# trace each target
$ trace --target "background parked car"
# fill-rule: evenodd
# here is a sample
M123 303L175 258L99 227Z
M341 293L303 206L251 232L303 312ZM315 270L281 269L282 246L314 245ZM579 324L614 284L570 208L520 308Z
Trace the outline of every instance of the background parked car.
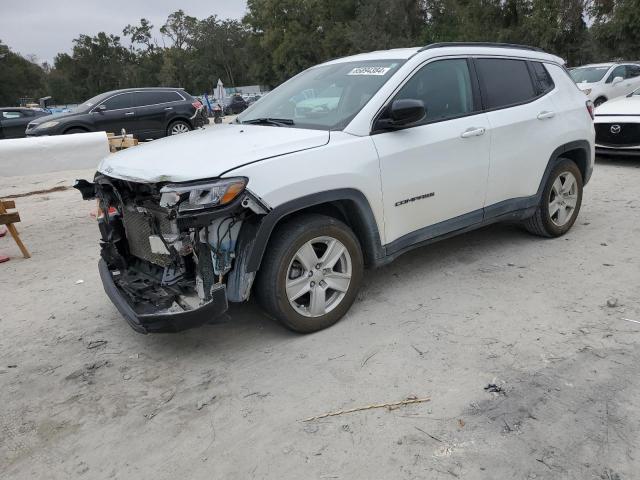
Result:
M570 75L577 85L594 103L596 107L609 100L629 94L640 87L640 64L632 63L602 63L582 66L571 70Z
M599 107L595 111L596 152L601 155L611 155L640 156L640 89L627 96L614 99Z
M242 96L238 95L234 95L227 100L225 99L224 111L225 115L234 115L238 114L242 112L248 108L248 104L246 100Z
M150 139L183 133L204 125L206 116L200 114L203 108L201 102L179 88L140 88L113 91L101 94L79 105L73 112L36 120L28 124L26 136L54 135L95 131L104 131L119 134L122 129L140 139Z
M37 108L5 107L7 108L0 108L0 139L19 138L25 137L25 131L28 123L39 117L50 115L50 113L43 109Z

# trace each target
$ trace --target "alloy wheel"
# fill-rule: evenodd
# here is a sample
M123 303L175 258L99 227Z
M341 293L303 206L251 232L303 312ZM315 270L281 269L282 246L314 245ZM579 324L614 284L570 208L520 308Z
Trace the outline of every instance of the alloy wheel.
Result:
M174 125L173 125L171 129L171 135L175 135L189 132L190 131L187 125L183 123L178 123Z
M550 219L556 226L561 227L567 224L572 218L576 209L578 198L578 186L575 176L570 172L563 172L557 177L552 186L549 197L549 203L548 207Z
M293 257L287 270L286 287L286 292L290 305L300 314L307 317L318 317L326 314L338 306L345 296L351 283L352 269L352 261L348 250L343 243L333 237L323 236L312 239L301 246Z

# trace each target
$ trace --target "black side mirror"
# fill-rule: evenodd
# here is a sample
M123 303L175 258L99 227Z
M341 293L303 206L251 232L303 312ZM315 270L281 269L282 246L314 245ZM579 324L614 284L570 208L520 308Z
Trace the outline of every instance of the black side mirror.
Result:
M394 101L387 110L385 117L378 120L376 124L376 129L396 129L406 127L417 123L423 120L426 115L426 108L422 100L414 99L402 99Z
M98 111L105 111L106 109L106 105L102 104L101 104L97 106L95 110Z

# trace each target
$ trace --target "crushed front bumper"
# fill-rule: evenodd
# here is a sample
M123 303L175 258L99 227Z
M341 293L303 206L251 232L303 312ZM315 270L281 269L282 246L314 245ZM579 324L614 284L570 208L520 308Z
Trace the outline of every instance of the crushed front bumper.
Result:
M118 310L136 332L143 333L173 333L200 326L223 314L228 308L226 293L226 288L223 284L211 291L212 298L209 302L198 308L175 313L160 312L156 313L137 313L127 300L126 296L117 286L105 261L102 258L99 262L99 271L105 292Z

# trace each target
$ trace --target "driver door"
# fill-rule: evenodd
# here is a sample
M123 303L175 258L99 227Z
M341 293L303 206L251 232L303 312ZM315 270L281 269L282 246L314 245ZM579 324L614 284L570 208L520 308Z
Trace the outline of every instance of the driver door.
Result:
M461 57L432 61L419 69L405 84L393 99L422 99L426 109L426 118L417 125L405 129L372 134L372 138L379 154L384 207L386 239L392 251L482 221L490 157L489 123L485 114L481 112L477 83L471 72L467 59Z
M139 121L136 115L135 100L135 96L134 92L127 92L114 95L102 103L105 107L97 106L92 112L92 117L96 131L103 131L120 135L123 128L126 130L127 134L134 134L138 132L138 125Z

